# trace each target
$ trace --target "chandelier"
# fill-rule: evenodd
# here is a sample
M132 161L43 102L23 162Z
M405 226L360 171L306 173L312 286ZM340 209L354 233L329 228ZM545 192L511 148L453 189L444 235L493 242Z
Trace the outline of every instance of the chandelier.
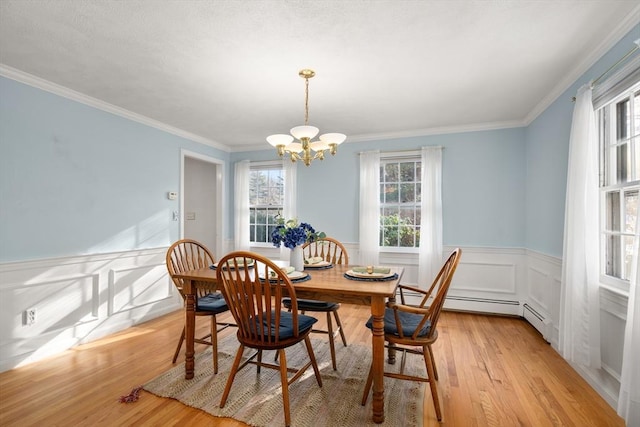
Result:
M324 160L325 151L329 151L331 155L335 155L337 151L337 146L346 140L346 135L339 133L327 133L319 136L319 141L310 141L318 134L319 129L313 126L308 126L308 107L309 79L315 76L315 71L308 69L304 69L299 72L299 76L305 79L305 114L304 125L295 127L290 130L291 135L283 134L277 134L271 135L266 138L269 143L277 149L277 153L281 157L288 153L293 163L301 159L307 167L314 159ZM294 138L301 142L293 142Z

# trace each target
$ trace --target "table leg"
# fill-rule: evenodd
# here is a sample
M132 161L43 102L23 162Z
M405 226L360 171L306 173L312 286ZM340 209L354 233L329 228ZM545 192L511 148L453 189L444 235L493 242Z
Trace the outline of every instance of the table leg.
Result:
M384 331L384 322L385 300L381 297L373 297L371 304L371 311L373 318L372 327L372 357L373 379L373 420L376 424L384 422Z
M194 368L195 364L194 355L195 315L196 297L195 293L196 291L194 283L190 280L185 280L183 291L185 298L185 339L186 343L185 372L185 379L192 379L194 375Z

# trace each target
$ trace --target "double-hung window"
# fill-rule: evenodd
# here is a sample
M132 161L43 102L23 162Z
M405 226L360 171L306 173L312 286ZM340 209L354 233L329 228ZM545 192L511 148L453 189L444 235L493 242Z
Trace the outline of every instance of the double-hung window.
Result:
M601 273L607 283L619 286L623 289L629 283L632 264L634 239L640 231L636 228L639 203L640 179L640 82L621 93L611 101L596 111L597 126L600 143L600 195L601 225L600 229L601 241Z
M282 167L282 162L276 164L256 164L251 166L250 170L249 193L250 215L249 221L250 231L250 241L252 244L257 243L271 243L271 233L276 225L278 215L282 212L284 201L284 171Z
M380 163L380 248L419 248L421 216L421 158L419 154L409 156L405 153L400 157L391 155L381 156Z

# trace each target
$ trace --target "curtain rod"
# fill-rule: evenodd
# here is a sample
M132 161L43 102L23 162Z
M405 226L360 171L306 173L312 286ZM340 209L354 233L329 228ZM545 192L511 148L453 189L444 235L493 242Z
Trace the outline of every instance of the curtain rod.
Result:
M635 46L628 52L619 60L606 70L591 83L592 87L596 86L600 81L604 77L617 67L631 55L640 48L640 39L634 40ZM572 97L572 102L576 102L576 96Z
M414 149L396 150L392 150L381 152L382 153L399 153L412 152L416 152L421 151L422 147L419 147ZM443 150L446 148L443 146L431 146L427 145L429 146L424 146L424 147L433 148L439 148ZM362 154L367 152L376 151L374 150L367 150L369 151L361 152L363 151L355 153L357 154Z

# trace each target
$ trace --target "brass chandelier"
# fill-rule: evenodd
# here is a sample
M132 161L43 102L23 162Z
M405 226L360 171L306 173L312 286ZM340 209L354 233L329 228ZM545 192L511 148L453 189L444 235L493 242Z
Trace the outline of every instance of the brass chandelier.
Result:
M299 76L305 79L305 116L304 125L295 127L290 130L291 135L283 134L277 134L271 135L266 138L269 143L276 148L279 156L282 157L288 152L293 163L301 159L307 167L314 159L324 160L325 151L329 151L331 155L335 155L337 151L337 146L346 140L346 135L339 133L327 133L319 136L319 141L310 141L318 134L319 129L313 126L308 126L308 107L309 79L315 76L315 71L308 69L304 69L299 72ZM301 142L293 142L295 138Z

